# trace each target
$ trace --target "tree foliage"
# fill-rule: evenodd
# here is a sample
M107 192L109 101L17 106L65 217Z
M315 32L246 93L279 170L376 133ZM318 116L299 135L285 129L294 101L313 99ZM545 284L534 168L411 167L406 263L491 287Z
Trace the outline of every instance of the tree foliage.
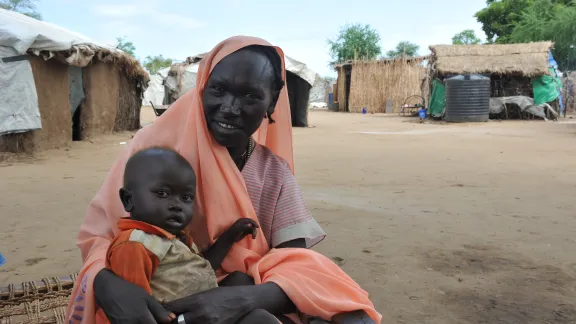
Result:
M378 32L369 25L355 24L349 24L341 27L338 36L334 39L327 41L330 49L330 54L335 64L336 63L356 59L364 59L371 60L376 58L381 54L380 39Z
M403 41L398 43L395 49L391 50L389 50L386 54L387 57L392 58L396 58L401 57L404 55L407 57L413 57L418 55L419 47L419 45L412 43L408 41Z
M516 25L510 37L510 41L520 43L524 42L545 41L549 40L555 42L553 53L559 65L560 69L571 70L576 69L576 6L572 5L565 5L557 1L547 0L535 0L533 4L523 12L521 19Z
M509 43L509 38L515 26L521 19L523 9L530 6L534 0L488 0L487 3L488 6L475 14L477 21L481 23L486 34L489 43Z
M121 50L130 55L134 57L136 48L132 42L128 41L123 37L118 37L117 40L118 43L116 47Z
M487 7L479 11L474 15L481 24L483 29L487 36L489 43L511 43L510 37L516 26L523 18L523 13L539 0L487 0ZM555 5L574 6L572 0L550 0L551 3Z
M489 42L504 43L519 43L541 41L554 41L553 54L561 69L566 70L576 70L576 1L570 0L487 0L487 7L476 13L477 20L483 24L483 29L487 34Z
M8 10L15 11L35 19L40 20L42 19L41 15L36 9L36 5L35 3L39 0L0 0L0 8Z
M151 75L155 74L160 70L164 68L170 67L174 61L170 58L165 58L161 55L156 55L158 56L147 56L144 61L144 66L148 71Z
M455 35L452 39L452 43L455 45L462 45L479 44L482 42L480 38L477 37L473 29L467 29Z

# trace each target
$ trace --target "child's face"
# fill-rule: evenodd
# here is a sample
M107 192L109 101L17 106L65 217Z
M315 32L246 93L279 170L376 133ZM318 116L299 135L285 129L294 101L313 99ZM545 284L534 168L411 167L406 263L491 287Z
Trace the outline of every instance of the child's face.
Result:
M128 194L124 193L122 199L126 210L130 212L132 218L161 228L173 234L178 234L191 222L193 211L193 203L196 192L196 179L193 171L177 163L171 163L165 160L156 162L148 160L144 167L139 168L137 183Z

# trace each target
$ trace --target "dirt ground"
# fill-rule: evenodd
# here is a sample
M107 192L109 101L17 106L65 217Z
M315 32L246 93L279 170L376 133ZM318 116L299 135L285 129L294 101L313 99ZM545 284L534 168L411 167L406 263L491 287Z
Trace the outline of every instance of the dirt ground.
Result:
M494 122L470 125L420 124L409 118L314 112L309 115L313 128L294 130L297 177L310 209L329 235L316 249L334 260L369 292L377 308L384 316L384 323L576 323L576 123ZM80 268L80 257L75 245L75 238L87 204L97 190L118 153L132 134L122 134L76 143L68 149L42 153L33 159L10 159L0 164L0 238L0 250L9 261L0 270L0 285L75 272ZM154 120L150 110L145 109L143 120Z

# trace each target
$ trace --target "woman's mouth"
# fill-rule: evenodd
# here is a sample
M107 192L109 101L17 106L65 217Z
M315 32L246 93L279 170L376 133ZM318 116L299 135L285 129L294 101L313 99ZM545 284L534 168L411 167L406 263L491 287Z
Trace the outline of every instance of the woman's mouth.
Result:
M238 129L238 127L228 124L220 122L217 122L218 125L224 128L229 129Z

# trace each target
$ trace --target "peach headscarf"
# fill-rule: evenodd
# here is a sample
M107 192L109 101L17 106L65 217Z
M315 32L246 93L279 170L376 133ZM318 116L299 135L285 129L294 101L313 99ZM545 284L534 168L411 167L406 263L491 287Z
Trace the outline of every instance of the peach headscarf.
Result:
M68 311L68 317L90 324L94 322L95 306L92 288L93 278L105 265L105 254L114 235L118 233L117 220L126 215L118 196L122 183L124 167L129 157L137 151L154 146L168 147L176 150L190 162L197 174L197 208L191 228L192 237L198 246L205 247L214 242L216 238L239 218L246 217L258 220L241 174L225 148L217 144L209 132L205 119L201 99L201 94L212 70L218 62L231 53L250 45L273 46L260 38L239 36L230 38L220 43L200 62L196 87L177 100L166 112L151 125L140 130L111 169L106 180L90 204L78 237L78 245L81 250L84 263ZM222 265L223 272L242 271L252 276L256 283L275 282L282 288L302 313L329 319L335 314L364 309L378 324L381 318L363 290L337 266L324 256L307 249L270 249L261 230L255 239L245 239L235 244ZM254 137L258 143L267 147L278 156L286 160L293 171L293 159L290 108L285 86L281 93L273 116L277 123L269 124L266 119ZM282 74L285 79L284 54L280 48L274 47L282 59ZM75 307L75 302L82 301L81 307ZM80 308L84 311L81 315L74 312Z

